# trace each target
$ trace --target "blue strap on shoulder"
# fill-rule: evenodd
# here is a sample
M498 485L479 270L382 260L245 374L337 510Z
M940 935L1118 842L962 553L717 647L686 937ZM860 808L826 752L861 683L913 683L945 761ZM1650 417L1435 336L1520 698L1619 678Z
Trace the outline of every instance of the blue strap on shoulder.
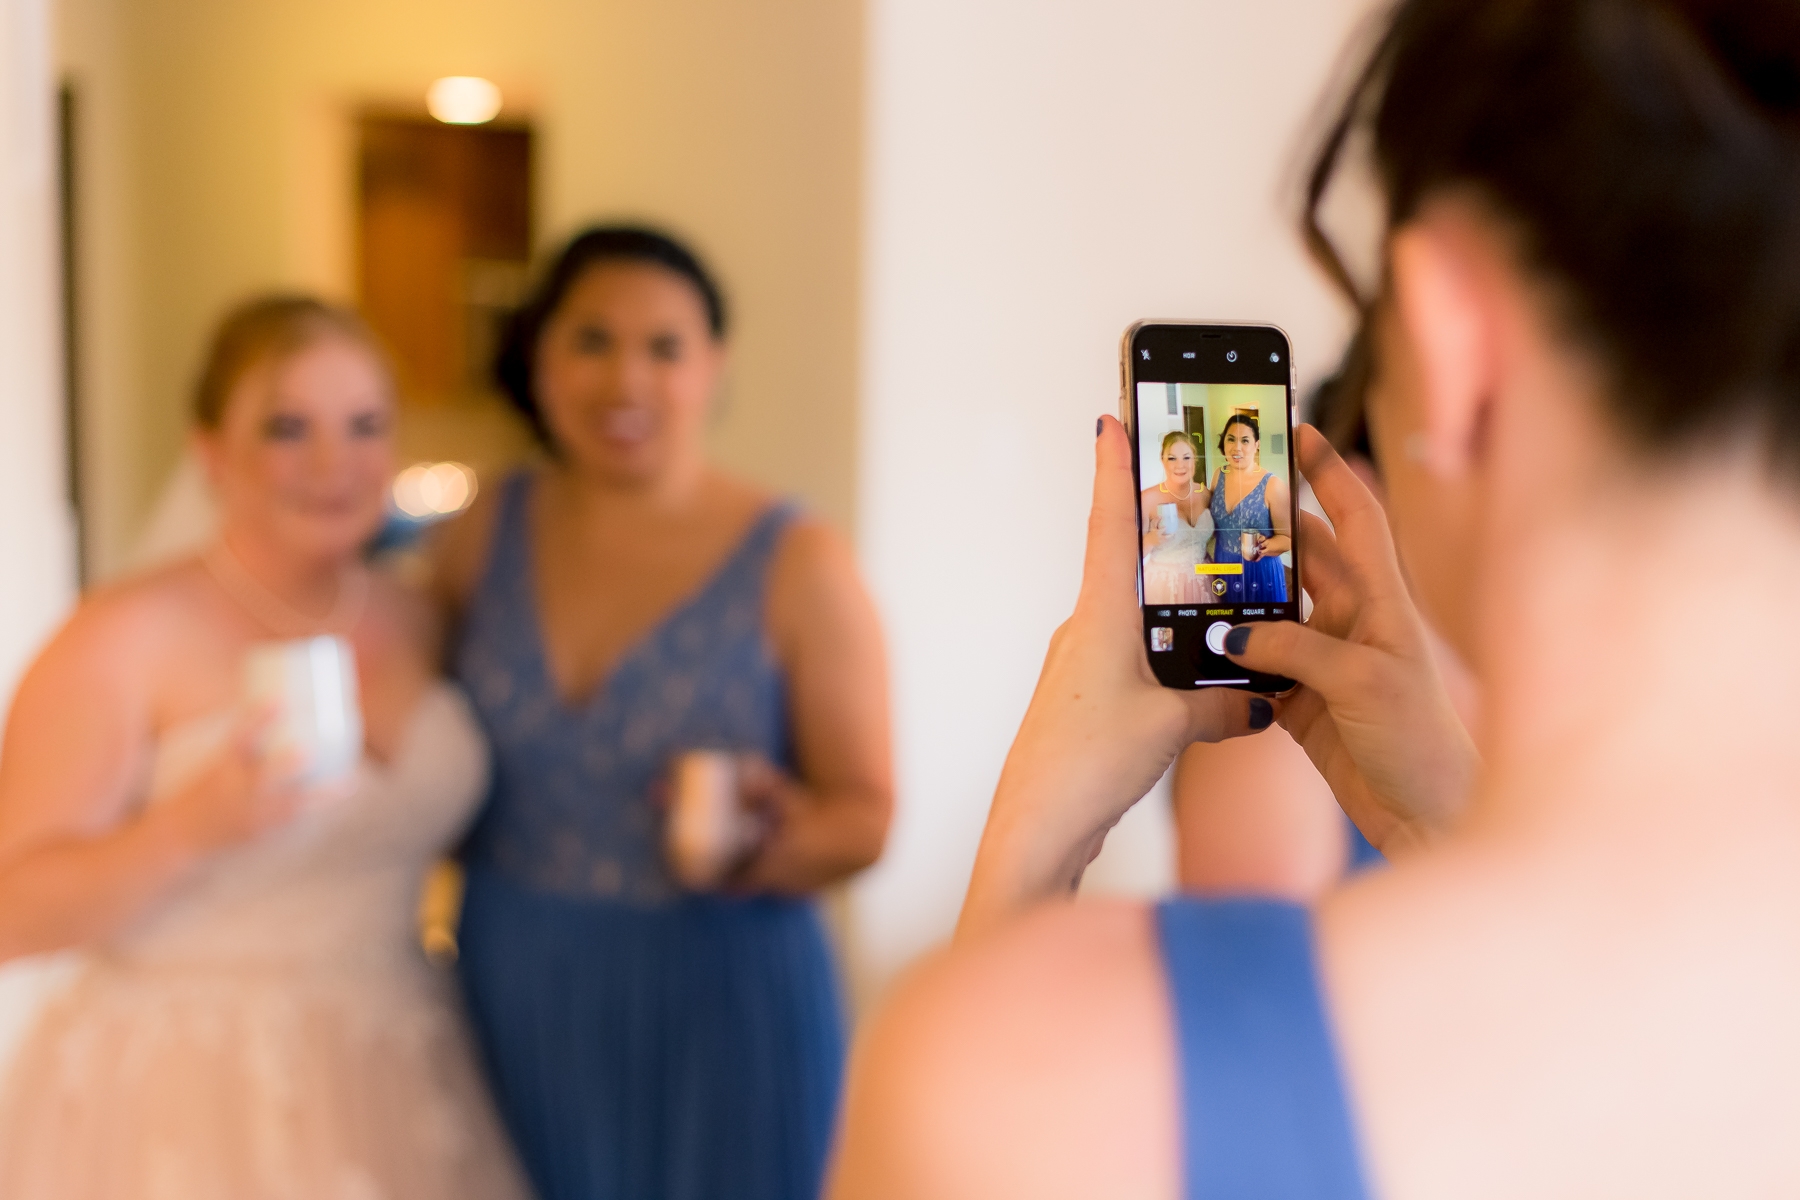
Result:
M1158 927L1180 1043L1186 1200L1369 1200L1336 1053L1319 992L1310 917L1306 910L1290 903L1257 899L1206 900L1182 898L1158 906Z

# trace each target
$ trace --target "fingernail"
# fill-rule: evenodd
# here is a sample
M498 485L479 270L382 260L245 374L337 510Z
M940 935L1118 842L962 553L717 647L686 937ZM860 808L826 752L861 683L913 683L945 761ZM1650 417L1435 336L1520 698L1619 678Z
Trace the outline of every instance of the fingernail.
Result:
M1100 436L1103 430L1103 418L1096 418L1096 437Z
M1242 655L1247 649L1252 630L1248 625L1240 625L1230 630L1224 638L1224 647L1227 655Z
M1267 700L1261 697L1252 697L1249 706L1249 728L1253 731L1260 731L1265 729L1273 722L1274 716L1272 704Z

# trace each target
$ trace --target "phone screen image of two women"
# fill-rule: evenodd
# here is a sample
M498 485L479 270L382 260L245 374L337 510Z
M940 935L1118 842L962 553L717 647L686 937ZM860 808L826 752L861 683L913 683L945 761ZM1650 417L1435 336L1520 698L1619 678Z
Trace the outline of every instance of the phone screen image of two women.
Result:
M1141 374L1135 383L1135 428L1140 505L1139 522L1146 642L1157 678L1174 687L1232 686L1261 691L1284 691L1288 681L1248 673L1223 656L1224 634L1243 621L1296 619L1300 602L1293 550L1293 485L1290 450L1289 393L1287 383L1247 382L1210 383L1145 381Z

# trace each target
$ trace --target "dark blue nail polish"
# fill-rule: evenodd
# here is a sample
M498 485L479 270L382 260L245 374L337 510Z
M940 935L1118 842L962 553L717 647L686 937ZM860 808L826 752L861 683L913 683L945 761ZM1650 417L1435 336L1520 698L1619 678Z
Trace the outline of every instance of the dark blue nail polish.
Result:
M1227 654L1232 655L1241 655L1247 650L1252 630L1248 625L1240 625L1229 631L1224 638L1224 647Z
M1273 722L1274 716L1272 704L1267 700L1261 697L1252 697L1249 704L1249 727L1253 732L1264 730Z
M1096 418L1096 437L1100 436L1103 430L1103 418Z

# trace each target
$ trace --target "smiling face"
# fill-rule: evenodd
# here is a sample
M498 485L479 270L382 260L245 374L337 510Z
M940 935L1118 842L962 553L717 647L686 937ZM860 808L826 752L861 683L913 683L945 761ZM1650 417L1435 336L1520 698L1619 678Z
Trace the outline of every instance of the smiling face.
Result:
M700 456L706 417L724 365L724 347L712 336L703 299L688 279L660 265L617 260L591 266L572 285L541 331L535 364L536 400L559 455L578 469L619 485L651 484Z
M1256 467L1258 456L1258 439L1249 425L1235 422L1227 428L1223 436L1223 452L1230 468L1237 471L1248 471Z
M1194 479L1196 457L1191 441L1182 438L1171 442L1164 448L1161 461L1164 468L1167 484L1182 490Z
M275 548L285 557L308 562L354 556L379 528L393 471L393 402L388 374L366 346L343 334L322 333L296 351L255 362L232 384L217 428L201 430L195 441L207 466L226 527Z

